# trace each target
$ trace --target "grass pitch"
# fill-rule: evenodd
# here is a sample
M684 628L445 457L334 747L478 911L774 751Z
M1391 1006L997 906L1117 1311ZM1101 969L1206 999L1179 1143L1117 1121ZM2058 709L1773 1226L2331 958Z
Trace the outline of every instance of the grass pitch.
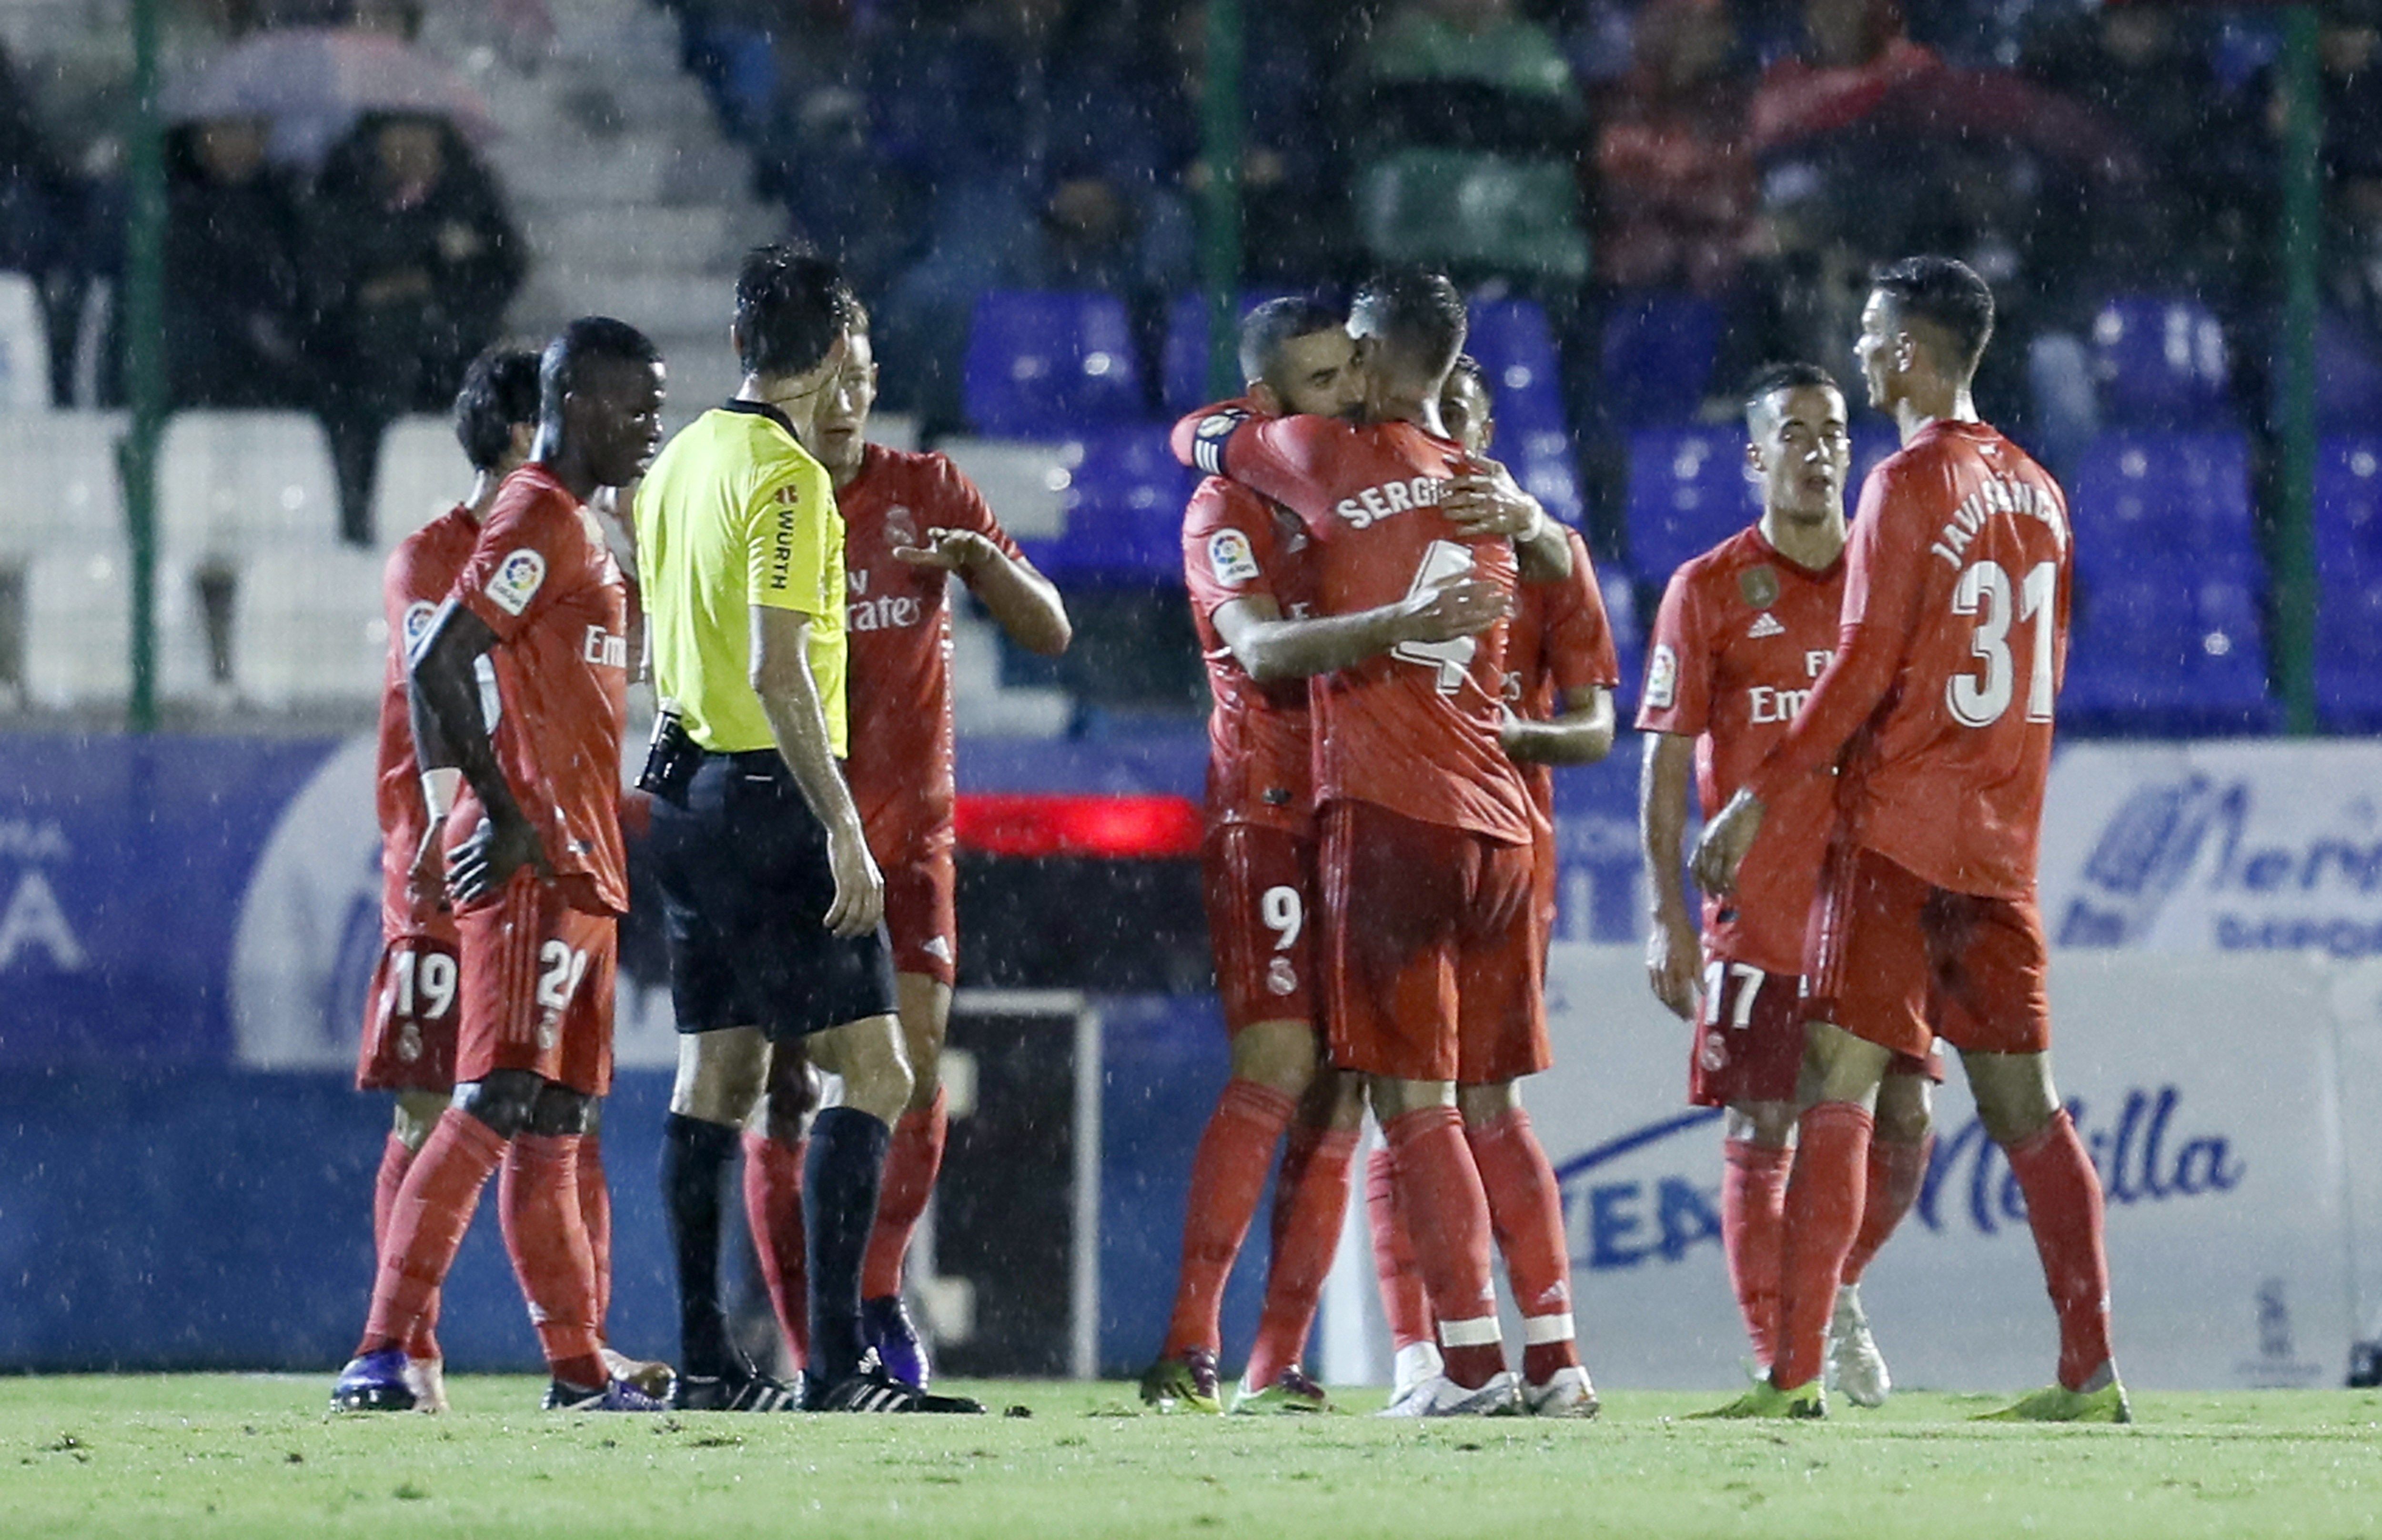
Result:
M0 1526L13 1535L645 1535L702 1540L738 1534L922 1537L1232 1534L1244 1536L1711 1535L1870 1537L2382 1536L2382 1395L2337 1391L2136 1396L2132 1428L1974 1427L1964 1420L2004 1398L1900 1393L1880 1412L1841 1410L1824 1425L1682 1422L1723 1396L1615 1392L1595 1424L1478 1420L1395 1424L1353 1414L1260 1420L1143 1416L1129 1385L968 1384L997 1413L987 1418L544 1414L534 1409L541 1384L523 1378L458 1377L451 1417L327 1415L328 1375L0 1378ZM1348 1397L1351 1412L1379 1405L1379 1392Z

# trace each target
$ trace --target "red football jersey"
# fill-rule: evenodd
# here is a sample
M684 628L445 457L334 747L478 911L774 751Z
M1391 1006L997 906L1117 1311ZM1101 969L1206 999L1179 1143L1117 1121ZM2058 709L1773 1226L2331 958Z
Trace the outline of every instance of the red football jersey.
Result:
M1557 702L1571 691L1593 686L1614 689L1618 683L1618 663L1602 597L1585 543L1576 530L1565 530L1573 560L1569 577L1554 582L1519 582L1509 635L1503 698L1516 715L1542 721L1555 715ZM1553 819L1553 765L1531 763L1520 765L1525 784L1541 818Z
M902 452L866 445L859 474L835 496L844 522L849 668L846 691L850 752L844 769L874 852L881 862L913 861L952 847L954 792L954 735L950 675L952 630L948 573L899 561L893 551L922 544L928 529L965 530L984 536L1014 560L1021 555L975 485L942 455Z
M623 576L593 515L539 462L532 461L507 476L453 591L453 598L490 627L499 644L489 654L499 703L492 738L510 788L538 834L555 873L585 876L598 899L615 912L625 912L629 895L620 816L621 743L627 675L627 592Z
M419 903L410 895L408 879L428 820L411 725L408 654L456 581L478 538L478 525L460 505L407 537L391 554L384 571L384 608L390 641L380 712L375 778L376 813L384 838L382 924L385 936L425 933L453 941L454 919L436 899Z
M1830 660L1837 636L1847 563L1842 558L1816 573L1782 556L1755 525L1679 568L1666 588L1651 639L1647 681L1637 719L1638 728L1694 739L1698 798L1707 818L1717 813L1780 739ZM1713 953L1786 976L1801 972L1806 918L1836 815L1833 782L1823 775L1800 777L1767 809L1760 833L1741 869L1736 891L1725 900L1705 897L1702 935Z
M1842 761L1838 814L1848 837L1941 888L1986 897L2027 898L2035 887L2043 803L2051 757L2055 699L2064 674L2071 587L2071 537L2064 495L2048 473L1991 427L1978 422L1934 422L1867 478L1851 537L1837 654L1786 737L1749 782L1765 802Z
M1209 720L1210 750L1207 784L1207 816L1211 826L1246 821L1304 834L1311 832L1313 809L1308 681L1301 678L1261 684L1249 678L1218 632L1212 617L1225 603L1261 595L1271 599L1283 617L1305 617L1313 612L1308 537L1297 516L1219 476L1203 480L1187 506L1183 532L1184 571L1214 704Z
M1297 513L1313 542L1317 613L1340 616L1392 604L1446 579L1469 576L1515 591L1516 556L1504 537L1467 535L1437 510L1441 497L1465 459L1459 446L1406 422L1359 425L1314 416L1262 421L1231 406L1191 415L1174 430L1177 455L1214 474L1225 474ZM1531 841L1530 804L1519 774L1499 744L1507 620L1477 635L1437 643L1411 643L1313 681L1315 800L1353 799L1514 845Z

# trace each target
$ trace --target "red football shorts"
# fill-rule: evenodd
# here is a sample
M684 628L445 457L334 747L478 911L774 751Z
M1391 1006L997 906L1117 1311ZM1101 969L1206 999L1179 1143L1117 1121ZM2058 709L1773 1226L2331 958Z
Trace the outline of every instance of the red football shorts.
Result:
M1459 1033L1457 1081L1468 1085L1498 1084L1541 1072L1553 1066L1552 1044L1543 1006L1546 959L1557 911L1557 858L1552 824L1534 814L1531 873L1530 921L1534 935L1529 950L1531 1009L1515 1012L1495 1020L1467 1015Z
M1936 887L1873 850L1837 845L1829 849L1806 944L1806 1019L1825 1020L1865 1040L1907 1054L1924 1055L1938 1035L1964 1051L2008 1054L2045 1052L2050 1043L2046 945L2038 906L2033 902L1966 894Z
M927 975L951 987L956 982L955 855L948 847L939 852L882 866L885 896L884 920L891 944L894 972Z
M1545 1033L1540 984L1544 946L1535 920L1531 846L1503 844L1457 828L1414 820L1373 804L1344 800L1328 804L1322 814L1320 867L1327 1028L1334 1067L1391 1078L1424 1082L1455 1082L1463 1069L1462 1043L1504 1046ZM1483 1077L1508 1065L1476 1064Z
M356 1078L358 1090L448 1093L454 1087L460 993L458 950L452 937L413 933L389 936L385 942L366 1002Z
M1693 1106L1724 1106L1752 1102L1792 1102L1798 1099L1798 1082L1805 1047L1805 1023L1814 1013L1800 997L1799 975L1774 973L1716 955L1707 960L1702 991L1703 1013L1696 1027L1691 1056L1688 1101ZM1940 1084L1946 1076L1941 1057L1932 1052L1924 1057L1897 1052L1887 1073L1922 1075Z
M1235 822L1210 828L1202 844L1203 898L1210 935L1211 953L1228 1034L1235 1034L1253 1022L1275 1021L1318 1021L1315 974L1314 846L1312 840L1281 827Z
M545 879L525 869L515 873L497 894L457 912L462 949L460 1031L455 1074L458 1082L478 1082L497 1069L527 1070L583 1094L599 1096L608 1092L611 1074L617 935L617 919L598 908L583 879Z

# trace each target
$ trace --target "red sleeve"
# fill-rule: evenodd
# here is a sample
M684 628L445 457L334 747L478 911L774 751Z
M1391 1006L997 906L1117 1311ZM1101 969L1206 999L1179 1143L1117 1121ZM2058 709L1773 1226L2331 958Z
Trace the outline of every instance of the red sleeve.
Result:
M931 458L935 478L930 517L938 527L965 530L987 538L1012 561L1025 561L1022 552L999 521L978 487L945 457L939 454Z
M1332 419L1305 416L1271 419L1254 416L1244 403L1223 403L1185 418L1176 425L1172 441L1178 458L1210 475L1222 475L1293 509L1303 512L1329 483L1329 468L1337 446L1349 431L1347 425Z
M1798 779L1831 769L1896 682L1912 633L1928 538L1924 528L1901 529L1925 517L1926 502L1909 483L1925 469L1922 466L1881 466L1865 483L1847 556L1847 583L1837 651L1776 745L1748 778L1745 788L1766 804Z
M585 560L587 539L568 502L543 488L516 486L498 496L454 586L453 598L486 624L500 642L510 641L526 628L560 590L570 586L566 575Z
M1711 697L1711 659L1694 580L1699 568L1693 565L1676 570L1666 587L1650 640L1647 676L1636 723L1638 729L1690 738L1700 737L1709 727Z
M1572 571L1549 611L1543 644L1557 697L1591 686L1618 687L1618 663L1601 590L1584 543L1576 531L1565 530L1573 558Z
M1187 507L1183 531L1183 555L1185 581L1195 613L1206 617L1229 602L1261 595L1276 600L1272 518L1253 495L1231 483L1212 477L1202 482Z

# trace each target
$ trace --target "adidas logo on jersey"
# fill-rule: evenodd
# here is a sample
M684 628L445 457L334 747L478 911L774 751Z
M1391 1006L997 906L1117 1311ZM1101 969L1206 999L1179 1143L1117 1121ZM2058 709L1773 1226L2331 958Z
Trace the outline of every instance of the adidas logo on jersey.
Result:
M1747 634L1750 639L1760 639L1785 634L1786 629L1766 609L1758 617L1750 629Z

